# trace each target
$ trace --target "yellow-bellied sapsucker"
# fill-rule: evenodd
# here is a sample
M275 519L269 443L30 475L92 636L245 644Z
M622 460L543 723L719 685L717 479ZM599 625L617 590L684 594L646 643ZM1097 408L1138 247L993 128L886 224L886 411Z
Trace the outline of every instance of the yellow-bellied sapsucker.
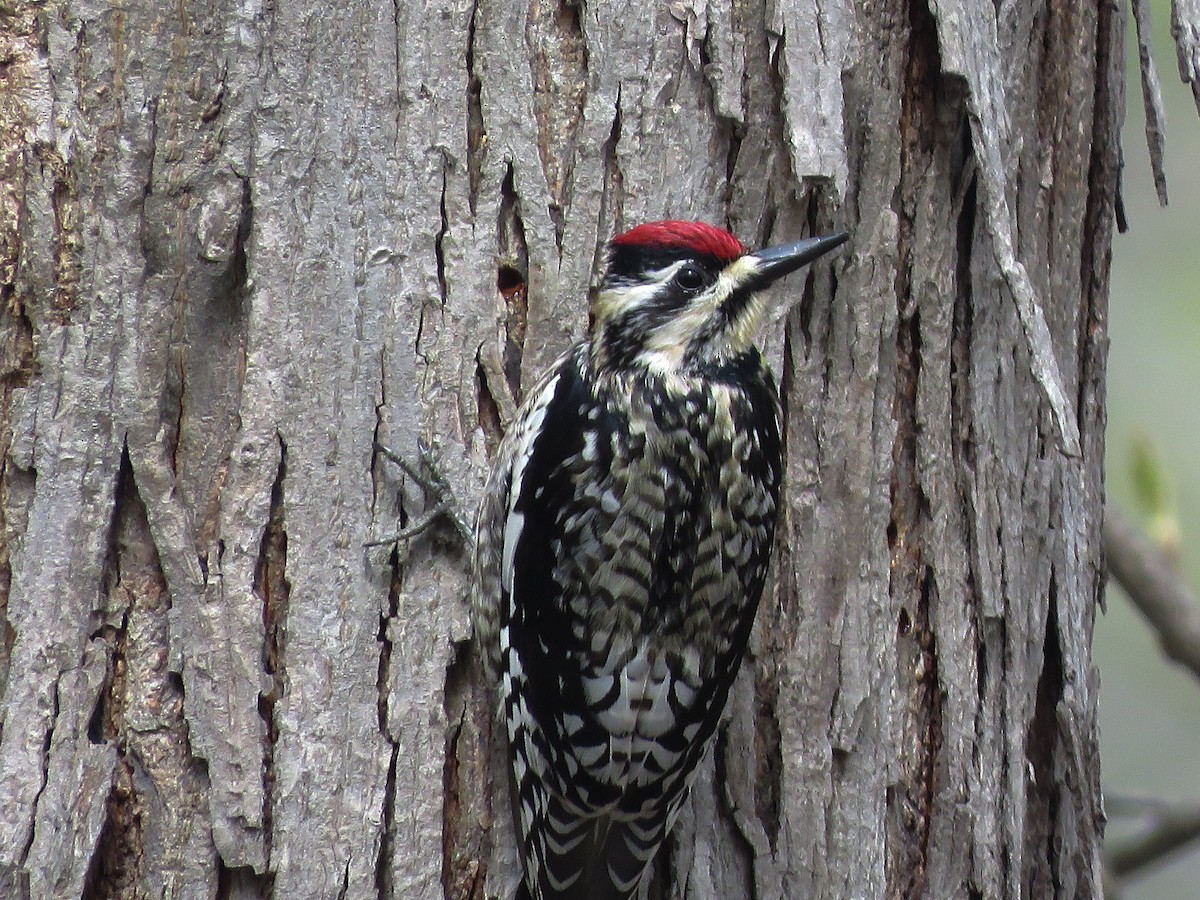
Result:
M671 827L716 727L745 649L768 567L781 481L780 405L776 385L752 340L765 305L758 291L844 242L844 233L748 253L730 233L701 223L666 221L642 225L612 240L589 336L566 352L533 387L500 446L479 512L475 566L476 633L495 679L509 744L515 820L524 873L523 895L539 900L626 900L636 892L653 854Z

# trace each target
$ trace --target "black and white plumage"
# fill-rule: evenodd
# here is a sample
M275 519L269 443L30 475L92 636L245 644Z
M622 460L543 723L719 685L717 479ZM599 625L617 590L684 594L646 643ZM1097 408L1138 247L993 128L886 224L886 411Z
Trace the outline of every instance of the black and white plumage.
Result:
M476 632L497 687L510 750L514 809L525 879L521 895L540 900L625 900L635 894L653 854L674 822L700 759L710 743L747 645L773 542L782 468L779 400L773 378L751 340L763 310L761 288L842 243L844 234L749 253L728 233L700 223L660 222L642 226L613 239L589 337L570 349L534 386L501 444L478 516L475 605Z

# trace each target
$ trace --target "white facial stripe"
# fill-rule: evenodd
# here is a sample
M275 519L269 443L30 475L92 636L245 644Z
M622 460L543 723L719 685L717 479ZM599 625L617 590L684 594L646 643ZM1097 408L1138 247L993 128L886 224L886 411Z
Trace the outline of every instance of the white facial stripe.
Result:
M601 291L597 301L597 311L602 319L611 319L625 312L648 304L663 287L687 261L681 260L663 268L645 273L645 282L634 285L626 285Z
M760 262L758 258L752 255L744 255L726 266L720 273L712 291L713 307L718 307L738 288L759 272Z
M670 321L646 336L646 345L641 357L650 368L662 372L678 368L692 338L701 331L707 321L737 289L758 273L761 263L754 255L744 255L723 268L712 288L696 298ZM735 352L745 349L752 340L763 309L763 301L755 296L738 318L722 347ZM672 274L683 262L670 267Z
M662 269L654 270L645 273L648 278L652 279L659 284L663 284L673 278L680 268L687 264L689 260L679 260Z
M762 263L757 256L747 254L727 264L709 289L693 298L667 321L644 334L644 346L638 355L642 364L655 371L666 374L678 369L694 338L712 328L710 320L733 293L760 271ZM598 321L611 321L633 310L652 305L655 298L690 260L677 260L662 268L644 273L642 283L622 285L602 290L597 298L595 310ZM756 297L750 300L713 349L718 354L742 352L752 341L764 308L764 302Z
M597 297L596 306L597 319L601 321L611 321L627 311L648 304L661 289L660 282L650 282L645 284L629 285L602 290Z

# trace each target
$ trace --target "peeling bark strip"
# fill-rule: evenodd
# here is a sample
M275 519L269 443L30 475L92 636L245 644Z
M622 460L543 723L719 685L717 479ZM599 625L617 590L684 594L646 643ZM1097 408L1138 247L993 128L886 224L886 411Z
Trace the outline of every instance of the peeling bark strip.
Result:
M998 266L1015 301L1029 351L1033 374L1050 406L1060 449L1070 457L1080 453L1078 429L1054 351L1041 298L1036 292L1024 265L1016 257L1014 220L1005 194L1013 178L1004 168L1011 141L995 8L989 0L973 0L959 5L931 0L946 74L961 76L967 83L967 104L971 117L971 135L975 161L979 168L982 208Z
M1171 31L1176 43L1179 74L1182 81L1190 85L1196 104L1198 113L1200 113L1200 0L1172 0Z
M421 489L374 452L375 440L415 457L423 440L459 496L473 506L493 447L533 378L581 331L604 240L621 227L663 217L708 219L757 244L845 226L854 243L781 303L800 307L764 337L788 404L787 494L773 581L722 735L654 877L651 897L1099 897L1100 806L1091 630L1099 593L1107 289L1123 104L1124 5L1108 0L1038 4L773 1L469 0L356 4L128 0L118 6L64 2L7 9L0 39L0 896L508 899L518 873L499 741L469 639L465 554L445 532L405 548L363 547L421 509ZM1200 98L1196 0L1174 0L1180 72Z
M1158 75L1152 52L1151 39L1152 28L1149 5L1145 0L1132 0L1131 4L1135 20L1145 120L1145 130L1154 183L1160 205L1166 206L1168 201L1164 159L1165 145L1165 114ZM1188 76L1181 70L1185 83Z

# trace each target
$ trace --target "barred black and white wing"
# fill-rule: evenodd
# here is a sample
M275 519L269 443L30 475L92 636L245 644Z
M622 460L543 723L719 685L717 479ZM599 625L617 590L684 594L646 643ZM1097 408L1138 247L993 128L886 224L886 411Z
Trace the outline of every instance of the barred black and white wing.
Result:
M534 389L504 441L480 512L476 570L476 630L497 676L500 702L511 753L515 811L528 892L535 900L625 900L635 893L647 865L673 823L718 721L742 658L767 569L780 479L778 404L773 386L756 350L694 382L666 382L644 374L601 381L589 376L586 346L568 353Z

